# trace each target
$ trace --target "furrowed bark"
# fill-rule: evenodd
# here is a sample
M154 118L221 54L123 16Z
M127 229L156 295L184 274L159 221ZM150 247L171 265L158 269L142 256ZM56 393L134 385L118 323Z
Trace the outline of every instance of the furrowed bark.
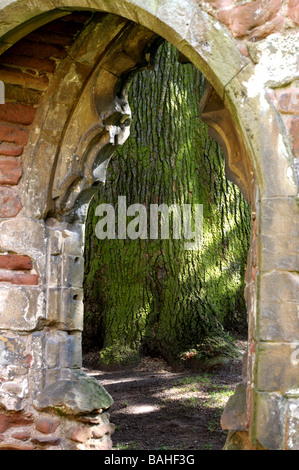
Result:
M105 187L100 189L90 207L86 233L85 304L85 344L99 347L102 365L132 365L138 363L141 353L159 354L171 362L184 359L188 353L209 357L219 353L231 353L231 342L222 329L246 323L246 309L244 299L244 279L250 232L250 210L236 186L226 180L224 173L224 158L218 145L208 136L207 129L200 118L199 103L205 87L205 80L201 73L190 64L179 64L176 59L177 51L165 42L159 49L153 69L140 72L134 77L129 90L129 100L132 111L131 135L127 142L116 151L110 163ZM185 251L184 239L154 240L98 240L95 235L95 226L99 219L94 212L100 203L111 203L116 209L119 195L126 196L127 207L135 203L145 204L149 220L150 204L192 204L203 204L203 241L199 251Z

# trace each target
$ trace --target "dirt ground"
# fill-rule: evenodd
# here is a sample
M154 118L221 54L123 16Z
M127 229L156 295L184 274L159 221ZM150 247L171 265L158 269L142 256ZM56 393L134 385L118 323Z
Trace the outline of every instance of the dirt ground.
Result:
M242 378L242 366L241 361L236 360L224 368L211 371L204 371L185 369L178 372L173 371L161 358L153 358L145 357L139 366L131 370L107 372L97 369L94 364L94 355L88 354L84 359L83 364L85 372L99 380L114 399L114 403L110 409L111 421L117 427L113 436L113 449L130 450L221 450L225 443L227 432L222 430L220 424L220 417L227 401ZM240 352L244 352L246 345L246 341L239 341L238 345Z

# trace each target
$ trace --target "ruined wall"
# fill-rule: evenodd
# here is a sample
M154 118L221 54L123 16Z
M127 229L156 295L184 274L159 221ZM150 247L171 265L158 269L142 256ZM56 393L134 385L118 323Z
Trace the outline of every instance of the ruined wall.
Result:
M0 78L5 84L5 104L0 107L1 156L0 160L0 215L1 253L0 257L1 353L1 380L0 449L32 450L37 449L80 449L84 442L86 448L106 449L111 447L110 435L113 431L113 426L109 424L109 415L92 413L96 409L103 411L111 405L112 401L108 394L93 381L80 373L81 361L81 332L82 328L81 303L73 299L82 298L82 289L77 288L78 282L62 269L62 257L57 256L62 252L69 260L69 269L77 263L83 251L82 243L72 239L72 233L67 231L57 232L47 226L44 220L36 220L22 215L26 197L19 183L24 169L24 147L27 143L30 132L36 132L32 125L39 105L53 76L90 17L90 13L78 13L49 23L28 35L6 51L0 58ZM72 296L67 296L64 288L70 282L72 286ZM58 329L51 326L59 323ZM61 306L57 300L63 298ZM52 125L56 125L52 115Z
M121 87L131 72L149 63L157 34L161 35L175 46L204 73L211 85L202 104L203 118L224 150L229 178L237 183L252 207L252 230L245 291L249 323L248 353L244 361L244 380L230 401L222 419L222 426L230 431L227 448L299 449L298 380L299 335L298 304L299 267L298 152L299 77L298 58L298 0L237 1L221 0L191 2L179 0L160 3L155 1L96 1L58 0L54 1L8 0L0 12L0 78L5 84L6 101L0 109L0 449L110 449L112 428L107 411L113 401L102 387L81 370L81 334L83 326L83 258L86 206L97 183L105 179L105 170L114 147L122 143L128 135L130 111ZM90 12L71 12L67 9L85 8Z

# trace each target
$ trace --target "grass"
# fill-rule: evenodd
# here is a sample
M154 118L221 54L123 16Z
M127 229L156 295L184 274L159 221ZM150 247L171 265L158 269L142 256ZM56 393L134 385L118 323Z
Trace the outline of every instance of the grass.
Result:
M212 382L213 378L213 375L209 373L205 373L201 375L193 377L185 377L178 380L168 392L165 401L178 400L181 405L193 408L202 406L214 408L219 408L223 409L228 399L235 392L229 386L223 385L218 385Z
M203 444L201 448L203 449L201 450L213 450L213 444Z
M203 450L213 450L217 448L219 439L223 439L224 432L220 424L220 418L228 400L234 393L234 385L227 385L219 382L219 377L212 373L204 372L199 375L185 376L175 380L170 387L163 387L162 397L159 392L160 406L163 408L168 406L168 404L175 405L175 409L179 410L179 415L184 415L184 408L187 414L191 412L198 416L200 426L194 427L193 434L199 441L190 442L190 438L184 442L173 444L166 439L159 442L158 437L154 450L184 450L189 449L192 444L198 449ZM143 444L132 440L123 442L114 447L115 450L138 450L144 448ZM188 430L189 436L191 427L185 425L184 429ZM128 406L128 401L122 401L123 406ZM170 421L174 420L173 413L169 417ZM200 415L202 411L204 417L201 421ZM173 405L170 409L174 410Z
M229 397L233 395L235 391L230 389L226 386L218 387L220 386L214 386L215 390L211 391L209 395L210 397L208 401L206 402L204 406L207 406L215 408L215 407L223 409L225 406Z
M169 451L178 450L186 450L186 445L182 443L183 444L179 444L174 447L172 446L162 444L159 448L153 449L156 450L171 450Z
M126 450L139 450L143 447L140 443L132 441L128 441L130 442L119 444L117 444L114 448L113 446L113 450L121 450L119 451ZM184 444L180 444L175 447L167 445L162 444L161 446L152 450L171 450L169 451L176 450L185 450L186 448Z
M209 421L207 425L207 429L211 432L218 432L219 430L219 420L214 419L214 420Z
M176 384L176 386L187 385L208 384L210 384L211 379L213 374L205 373L204 374L199 376L193 377L186 377L178 380Z
M129 442L120 444L118 444L114 447L112 448L115 450L138 450L138 449L140 445L138 442L130 441Z

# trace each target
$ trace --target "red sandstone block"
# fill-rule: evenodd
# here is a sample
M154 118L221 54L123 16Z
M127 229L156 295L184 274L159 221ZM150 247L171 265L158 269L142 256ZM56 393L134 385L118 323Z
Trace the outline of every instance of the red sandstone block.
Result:
M56 65L54 61L50 59L46 58L40 58L24 56L17 56L10 53L9 49L8 52L4 53L0 58L0 63L7 65L13 65L21 67L25 67L33 69L39 72L49 73L53 73L55 71Z
M17 450L21 451L30 450L34 450L35 448L35 446L31 444L24 445L14 444L6 444L2 443L4 444L0 444L0 450Z
M258 267L256 266L254 266L251 271L251 276L252 280L255 280L256 277L258 272Z
M233 6L233 0L206 0L206 2L210 4L212 6L218 10L220 10L224 8L228 8Z
M15 270L31 270L33 266L32 259L28 256L12 254L8 254L6 255L0 255L0 269Z
M77 22L73 21L63 21L63 19L54 21L48 23L39 29L39 31L48 31L58 33L65 34L69 36L73 36L78 33L79 30L82 29L82 25Z
M34 445L35 444L42 446L56 446L60 445L61 441L61 439L60 438L52 437L35 437L31 439L31 441Z
M91 428L83 426L77 426L72 429L72 430L69 437L70 439L80 443L83 443L88 440L92 437L92 432Z
M107 451L112 449L112 442L113 441L109 440L105 442L101 442L97 443L94 449L95 450L102 450Z
M49 58L53 57L58 58L63 58L66 54L65 48L57 45L46 44L37 42L29 41L26 39L20 41L15 45L10 48L10 53L20 56L24 56L42 58Z
M16 432L11 435L11 437L18 440L25 441L29 439L30 437L30 433L27 431L19 431L21 432Z
M295 117L291 120L290 125L290 135L292 139L293 143L293 152L295 157L298 158L299 158L299 117Z
M271 34L276 33L283 32L285 28L286 20L287 22L286 18L278 13L271 21L268 21L264 24L255 28L250 32L249 36L249 40L252 41L260 40L265 38Z
M4 271L0 271L0 282L4 282L9 283L14 285L18 285L29 286L38 285L38 276L35 274L22 273L10 271L6 271L2 270Z
M15 217L20 211L22 207L17 195L16 194L12 188L6 187L0 187L0 218L8 218Z
M114 433L115 429L115 425L111 424L105 424L107 425L102 425L96 426L92 428L92 437L98 439L102 438L105 434L107 434L111 435Z
M19 145L13 143L7 142L1 142L0 145L0 156L3 155L14 157L20 156L21 155L23 151L23 147L22 147Z
M289 0L288 8L288 12L287 13L288 17L292 19L296 24L299 24L299 0Z
M9 429L14 427L25 426L31 425L33 423L32 419L29 419L25 417L20 413L17 413L19 412L9 415L4 414L0 414L0 433L3 433Z
M36 422L35 427L36 425L36 430L44 434L49 434L54 433L60 424L60 422L58 419L54 419L50 417L40 417Z
M30 368L31 366L32 360L33 358L31 354L27 354L26 358L28 367Z
M25 130L21 129L11 126L3 124L0 124L0 141L3 141L15 144L21 148L27 144L28 138L28 132Z
M17 185L22 175L22 166L20 160L15 158L9 157L1 157L0 155L0 184L13 185Z
M4 65L0 65L0 78L4 83L8 84L18 85L23 87L41 91L44 91L47 87L49 83L49 79L45 76L36 76L33 74L24 72L16 68L10 67Z
M25 38L27 39L36 42L41 42L43 43L57 45L62 46L66 46L70 44L72 42L73 38L72 36L66 34L62 34L49 31L43 31L39 30L30 34Z
M278 92L277 94L278 100L278 110L283 113L299 115L299 88L292 88L287 90Z
M226 24L231 30L234 37L245 37L252 29L262 25L274 18L279 11L281 6L282 0L258 0L260 1L255 1L234 7L233 8L219 11L218 15L218 20Z
M24 125L30 125L33 121L36 113L36 109L32 106L28 105L11 103L7 103L0 106L0 121L5 121L11 123L19 124Z

